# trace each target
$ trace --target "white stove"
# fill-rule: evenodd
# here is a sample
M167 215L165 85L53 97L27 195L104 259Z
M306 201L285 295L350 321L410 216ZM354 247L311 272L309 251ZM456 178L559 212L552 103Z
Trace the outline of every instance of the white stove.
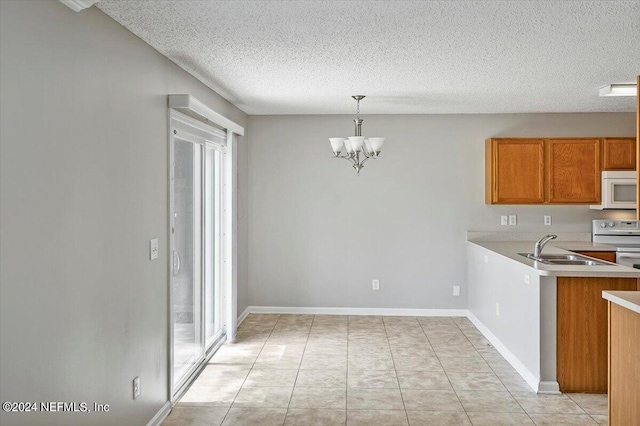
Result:
M611 220L593 220L592 225L592 239L594 243L608 244L616 247L616 263L626 266L640 268L640 221L636 220L625 221Z

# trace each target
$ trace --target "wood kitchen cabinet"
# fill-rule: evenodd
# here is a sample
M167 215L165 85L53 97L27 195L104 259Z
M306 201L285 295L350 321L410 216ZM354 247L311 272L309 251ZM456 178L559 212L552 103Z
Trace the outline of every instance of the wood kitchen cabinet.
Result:
M539 204L544 202L544 141L540 139L491 139L486 141L485 149L486 163L486 191L485 196L487 204Z
M595 137L591 138L493 138L485 141L485 203L490 204L601 204L601 170L632 170L636 168L636 158L638 154L635 139L630 137Z
M607 342L608 328L607 324L608 310L607 302L602 297L602 290L619 290L634 291L639 289L637 278L579 277L557 277L557 379L561 392L607 393L607 373L608 357Z
M603 170L636 170L636 138L603 138L602 143L602 152Z
M601 178L600 159L600 139L548 139L547 144L547 162L548 202L558 204L600 204L600 182Z

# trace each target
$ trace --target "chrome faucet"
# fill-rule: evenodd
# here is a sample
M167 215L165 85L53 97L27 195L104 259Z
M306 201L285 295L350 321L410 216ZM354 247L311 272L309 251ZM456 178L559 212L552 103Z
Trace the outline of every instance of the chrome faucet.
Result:
M557 238L557 235L547 235L545 236L535 243L534 252L534 258L539 258L541 255L542 251L544 247L549 241Z

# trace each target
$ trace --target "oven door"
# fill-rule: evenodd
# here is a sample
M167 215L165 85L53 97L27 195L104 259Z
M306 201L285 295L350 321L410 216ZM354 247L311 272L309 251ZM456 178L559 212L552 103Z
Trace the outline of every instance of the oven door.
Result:
M616 252L616 263L625 266L640 269L640 253L636 252Z

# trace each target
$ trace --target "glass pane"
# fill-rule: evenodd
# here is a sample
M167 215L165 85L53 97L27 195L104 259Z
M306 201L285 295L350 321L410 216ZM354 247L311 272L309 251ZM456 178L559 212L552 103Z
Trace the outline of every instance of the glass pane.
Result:
M614 202L636 202L636 185L632 184L613 184L613 194Z
M172 290L174 341L174 384L179 383L204 354L201 335L201 213L202 184L201 165L201 156L202 146L177 139L174 142L174 156L173 235L174 245Z

